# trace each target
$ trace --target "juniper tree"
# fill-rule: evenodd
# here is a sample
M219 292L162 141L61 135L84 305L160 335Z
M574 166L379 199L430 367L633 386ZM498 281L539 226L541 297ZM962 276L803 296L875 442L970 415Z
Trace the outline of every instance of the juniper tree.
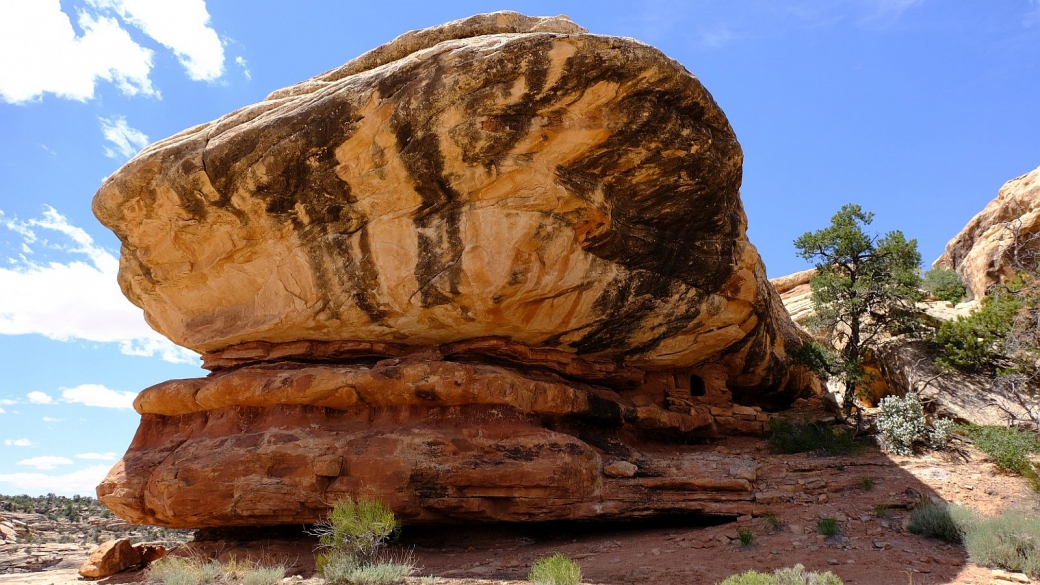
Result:
M848 204L832 217L830 226L817 231L805 233L794 242L800 257L816 264L817 272L810 282L816 316L809 322L810 327L829 334L840 358L838 375L845 385L845 415L850 416L862 384L869 381L864 376L863 361L867 352L876 347L886 334L904 333L914 329L917 322L916 302L921 300L919 268L921 259L916 240L907 240L901 231L892 231L882 236L866 234L864 227L872 224L874 213L863 211L859 205Z

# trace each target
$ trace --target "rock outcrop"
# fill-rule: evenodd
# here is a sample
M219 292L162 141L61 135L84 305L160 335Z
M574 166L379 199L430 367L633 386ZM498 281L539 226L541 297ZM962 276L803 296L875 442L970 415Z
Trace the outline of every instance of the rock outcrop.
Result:
M142 559L140 553L132 544L129 539L120 539L106 542L100 545L80 568L78 573L83 577L96 579L110 576L142 563Z
M783 305L793 321L797 323L814 314L810 281L816 273L817 269L813 268L788 275L771 279L770 283L781 299Z
M802 343L749 240L740 197L742 151L723 113L693 75L655 49L630 39L593 35L568 20L496 12L409 33L328 73L270 95L266 100L151 145L105 181L94 200L94 214L122 240L119 285L160 333L202 354L209 378L166 382L143 391L134 404L143 419L129 450L98 489L99 498L125 520L178 527L300 523L317 520L336 497L365 494L387 500L406 522L619 518L675 512L741 513L753 490L753 476L737 463L661 463L652 454L660 441L763 431L763 408L786 403L812 388L812 376L788 363L784 344Z
M961 275L972 295L977 299L982 298L992 285L1005 282L1017 273L1016 265L1036 265L1040 255L1040 167L1006 183L991 202L968 223L963 230L948 243L944 254L932 264L934 268L954 269Z

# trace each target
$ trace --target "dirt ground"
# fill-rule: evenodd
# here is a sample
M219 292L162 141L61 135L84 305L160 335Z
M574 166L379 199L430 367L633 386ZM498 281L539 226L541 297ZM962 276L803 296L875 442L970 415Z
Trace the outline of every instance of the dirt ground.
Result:
M405 528L393 552L413 558L420 575L438 575L440 585L510 585L523 583L533 560L560 551L581 563L586 585L644 584L663 585L714 584L732 574L749 569L767 571L800 563L809 569L834 571L846 584L1010 584L991 570L971 564L963 547L911 534L905 528L910 508L923 497L969 506L987 515L1007 509L1040 512L1040 498L1021 478L1002 474L977 450L962 444L953 452L894 458L872 448L853 456L770 455L761 440L734 437L713 445L673 447L677 455L694 456L703 451L744 454L760 463L757 517L744 517L713 526L691 519L624 525L455 526L432 528ZM283 536L248 542L228 539L190 543L195 552L225 558L260 558L289 566L290 583L321 583L313 574L313 540L307 537L287 538ZM34 573L0 575L0 583L26 585L81 583L69 558L55 569ZM838 519L840 536L828 539L816 533L816 519L824 515ZM133 583L145 580L140 570L99 581L104 584ZM741 526L752 529L754 544L742 547L736 533ZM784 525L775 532L760 515L768 510ZM419 585L418 575L409 581Z

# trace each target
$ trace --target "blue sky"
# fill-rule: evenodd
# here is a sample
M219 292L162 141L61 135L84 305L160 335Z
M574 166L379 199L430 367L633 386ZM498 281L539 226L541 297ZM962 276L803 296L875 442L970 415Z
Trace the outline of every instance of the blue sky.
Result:
M0 493L93 493L93 487L129 444L139 418L129 406L137 391L166 379L202 375L196 356L152 332L115 284L119 242L92 217L89 204L98 184L144 145L263 98L268 92L333 68L403 32L486 11L509 9L535 15L565 14L594 33L628 36L655 45L699 77L729 117L745 150L743 198L749 221L749 233L774 277L805 268L790 242L802 233L823 226L842 203L855 202L876 213L877 230L899 229L918 239L926 264L939 255L947 241L993 197L1003 182L1040 166L1040 0L959 0L711 1L402 2L287 1L217 2L201 0L0 0L0 361Z

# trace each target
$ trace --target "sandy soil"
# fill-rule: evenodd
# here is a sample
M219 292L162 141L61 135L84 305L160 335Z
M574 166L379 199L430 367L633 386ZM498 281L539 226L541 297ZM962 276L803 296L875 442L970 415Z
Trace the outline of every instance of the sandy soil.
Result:
M833 571L848 584L996 584L992 571L971 564L964 549L905 531L910 509L921 497L964 504L989 515L1008 508L1040 512L1040 499L1021 478L1000 474L979 452L966 445L952 453L932 453L911 457L892 457L873 449L854 456L770 455L761 441L737 437L714 445L674 447L676 456L692 456L708 451L746 454L760 463L759 492L765 501L755 513L772 512L784 525L776 532L761 517L747 517L710 527L691 519L633 525L462 526L406 529L394 548L396 554L412 556L422 575L441 576L440 585L509 585L523 583L533 560L560 551L581 563L587 584L710 585L747 568L766 571L799 563L810 569ZM243 542L225 534L221 540L190 543L196 553L239 558L257 558L285 564L297 584L321 583L313 574L313 540L307 537L273 538ZM61 568L34 573L0 575L0 583L26 585L82 583L66 559ZM828 539L816 533L816 518L834 516L842 529L839 537ZM106 584L142 582L145 574L139 570L99 581ZM753 545L744 548L736 537L738 527L750 527L755 537ZM878 518L878 507L887 507L887 515Z

